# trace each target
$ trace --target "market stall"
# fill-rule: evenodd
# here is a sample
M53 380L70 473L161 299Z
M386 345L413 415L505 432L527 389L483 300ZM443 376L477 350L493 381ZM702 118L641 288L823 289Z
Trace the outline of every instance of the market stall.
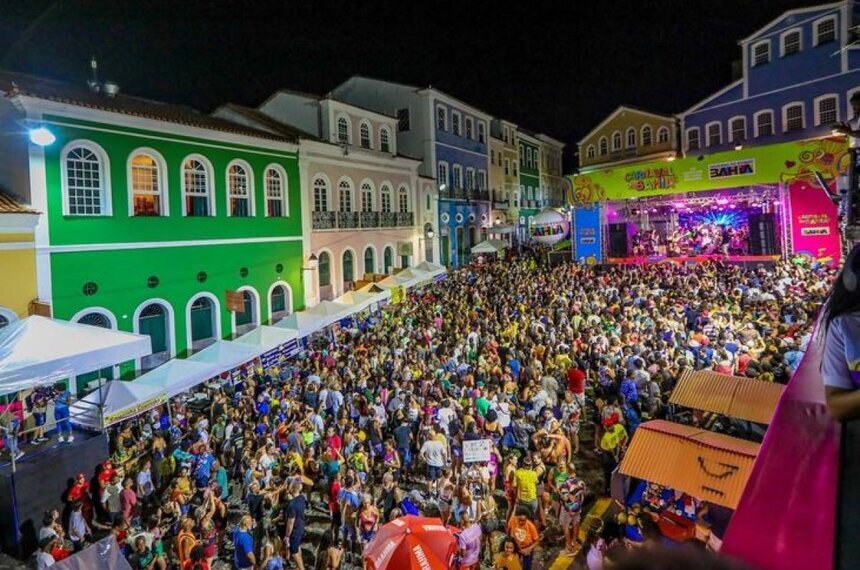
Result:
M213 363L195 361L187 359L174 359L144 374L132 382L132 384L144 386L151 386L164 392L170 398L186 391L191 390L221 372L221 367Z
M783 385L756 379L722 374L711 371L687 369L683 372L669 399L669 404L717 414L741 420L769 425L779 401L785 389Z
M74 403L70 408L70 418L73 423L79 426L94 430L100 430L111 426L166 403L169 395L161 387L136 381L129 382L116 380L109 382L102 388L91 393L82 399Z

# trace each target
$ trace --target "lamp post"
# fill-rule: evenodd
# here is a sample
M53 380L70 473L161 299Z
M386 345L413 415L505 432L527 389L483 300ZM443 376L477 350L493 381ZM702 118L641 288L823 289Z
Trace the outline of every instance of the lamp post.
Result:
M432 241L435 236L435 233L431 225L427 224L425 227L424 236L418 236L419 243L419 247L421 246L421 242L424 242L424 255L425 261L432 261L428 260L427 251L427 242L430 242L431 246L431 258L432 256Z

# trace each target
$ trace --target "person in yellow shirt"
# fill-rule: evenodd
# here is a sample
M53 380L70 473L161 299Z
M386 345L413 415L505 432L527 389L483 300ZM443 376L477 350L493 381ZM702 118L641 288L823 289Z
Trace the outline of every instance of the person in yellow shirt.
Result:
M523 460L523 465L514 472L513 483L516 499L516 504L518 509L522 507L527 510L531 519L534 519L537 515L538 504L537 495L537 487L539 478L539 474L533 469L533 460L531 456L527 454Z

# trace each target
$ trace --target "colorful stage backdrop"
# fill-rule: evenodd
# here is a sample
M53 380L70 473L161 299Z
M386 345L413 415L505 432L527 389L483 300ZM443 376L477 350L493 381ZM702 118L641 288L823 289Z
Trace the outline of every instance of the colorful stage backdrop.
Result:
M589 207L583 206L574 208L574 223L575 235L573 235L573 256L576 261L592 265L602 263L601 205L595 204Z
M840 238L837 207L828 196L819 188L811 186L802 181L790 185L788 194L790 210L793 253L803 255L824 262L829 262L840 259Z

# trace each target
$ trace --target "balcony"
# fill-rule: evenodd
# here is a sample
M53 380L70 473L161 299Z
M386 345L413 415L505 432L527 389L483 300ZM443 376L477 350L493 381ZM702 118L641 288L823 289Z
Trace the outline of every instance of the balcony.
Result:
M337 212L337 225L339 229L354 229L359 227L359 212Z
M336 229L337 225L336 214L335 212L315 212L313 214L313 230L323 230Z
M398 214L393 212L380 212L379 215L379 227L397 227L398 223Z
M360 212L360 228L375 228L379 227L379 212Z
M447 188L439 191L439 195L440 199L456 200L485 201L490 201L489 191L472 189L468 190L463 188Z
M397 227L412 227L414 224L414 212L397 212Z

